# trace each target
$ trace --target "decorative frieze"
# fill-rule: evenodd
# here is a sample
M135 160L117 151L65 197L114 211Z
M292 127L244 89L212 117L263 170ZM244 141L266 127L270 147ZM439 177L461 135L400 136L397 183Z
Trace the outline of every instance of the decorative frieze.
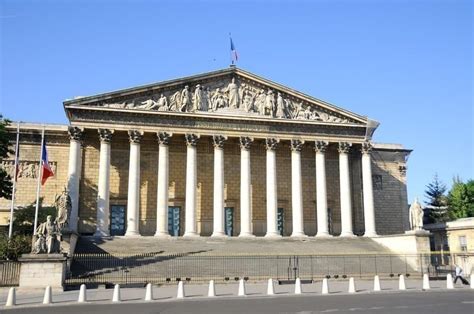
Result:
M83 130L82 128L69 126L68 129L68 133L70 140L81 141L83 137Z
M247 137L240 137L240 145L241 149L250 149L250 147L253 141L253 138Z
M164 132L157 132L157 138L159 145L169 145L172 135L172 133Z
M266 138L265 141L265 145L267 150L274 150L276 149L279 142L279 139L273 138Z
M224 144L227 139L227 137L226 136L218 135L213 135L212 140L213 146L216 148L223 148Z
M346 142L339 142L338 145L338 152L341 153L349 153L350 149L351 149L352 143Z
M200 137L199 135L195 134L185 134L186 145L189 146L196 146Z
M292 141L291 139L291 150L294 151L301 151L303 147L305 141L297 139L293 139Z
M114 132L113 130L107 129L98 129L99 137L101 142L105 142L109 143L112 139L112 135Z
M326 141L315 141L315 146L314 148L316 152L320 153L324 153L327 149L329 143Z
M18 161L18 171L17 178L22 179L35 179L38 177L39 167L39 161L23 160ZM3 160L0 165L10 176L12 179L15 174L15 160ZM56 176L57 166L57 161L49 161L49 165Z

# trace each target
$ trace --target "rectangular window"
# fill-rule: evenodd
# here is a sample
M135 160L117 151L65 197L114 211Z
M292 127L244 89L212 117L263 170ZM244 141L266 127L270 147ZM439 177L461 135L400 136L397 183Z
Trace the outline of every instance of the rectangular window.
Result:
M382 175L373 175L372 177L373 185L373 189L376 190L383 190Z
M459 242L461 251L467 251L467 243L466 236L462 235L464 236L459 236Z

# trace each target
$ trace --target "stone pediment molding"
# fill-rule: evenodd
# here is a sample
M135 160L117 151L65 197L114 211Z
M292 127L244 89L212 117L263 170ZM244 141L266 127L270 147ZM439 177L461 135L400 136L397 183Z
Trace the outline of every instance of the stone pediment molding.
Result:
M279 122L299 121L308 123L356 126L366 126L368 118L353 113L260 77L235 67L231 67L227 69L184 78L87 97L83 97L65 101L64 105L66 112L76 109L111 109L115 111L132 111L142 114L151 113L155 114L192 115L215 117L224 116L259 120L263 119ZM75 117L69 115L70 119Z

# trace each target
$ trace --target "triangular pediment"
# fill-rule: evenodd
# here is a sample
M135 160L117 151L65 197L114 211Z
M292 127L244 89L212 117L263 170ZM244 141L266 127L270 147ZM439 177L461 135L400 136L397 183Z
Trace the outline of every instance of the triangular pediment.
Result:
M367 124L367 118L350 112L318 99L314 98L235 67L222 70L148 85L93 96L64 101L65 108L73 106L82 106L102 108L112 108L120 110L146 112L188 113L213 116L218 115L275 119L283 122L287 120L301 120L306 122L363 125Z

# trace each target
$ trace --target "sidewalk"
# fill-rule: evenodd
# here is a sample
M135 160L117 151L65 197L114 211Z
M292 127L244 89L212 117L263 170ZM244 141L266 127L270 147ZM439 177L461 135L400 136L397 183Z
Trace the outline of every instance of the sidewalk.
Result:
M399 293L403 292L408 293L422 291L422 279L415 280L409 279L405 281L407 290L404 291L398 290L398 280L381 280L381 287L382 291L376 292L373 291L373 281L361 280L355 279L357 293ZM16 305L33 306L42 305L44 289L26 289L16 288ZM171 301L176 298L177 289L177 285L153 286L153 295L154 301ZM98 288L100 289L87 289L87 298L88 302L111 302L113 293L113 289ZM192 299L207 298L208 289L208 285L199 284L185 283L185 297ZM223 284L215 284L217 298L230 298L237 297L238 289L238 282ZM141 288L121 288L121 298L123 302L132 301L143 301L145 296L145 287ZM78 298L79 290L67 291L53 290L53 303L76 303ZM265 297L267 289L267 282L247 283L246 286L247 297ZM343 280L329 280L329 294L338 295L348 294L349 279ZM321 295L322 281L314 282L313 284L302 284L302 293L305 295ZM285 285L279 285L275 283L274 288L276 296L281 295L294 295L295 285L291 284ZM446 281L430 281L431 290L438 291L446 289ZM9 288L0 288L0 305L3 309L7 298ZM458 283L454 285L455 290L464 290L471 288L468 286L464 286Z

